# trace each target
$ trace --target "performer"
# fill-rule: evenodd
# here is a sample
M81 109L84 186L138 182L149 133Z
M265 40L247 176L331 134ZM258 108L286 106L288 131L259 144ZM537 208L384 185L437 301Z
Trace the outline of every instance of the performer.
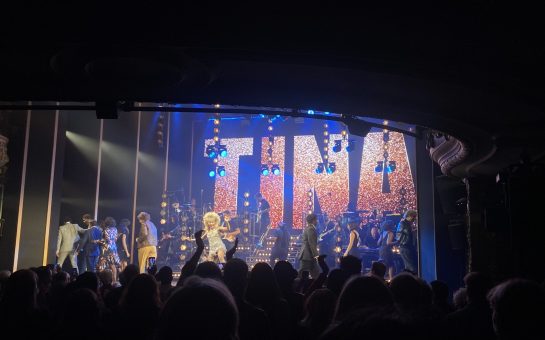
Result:
M208 238L209 248L208 261L214 261L217 259L219 263L225 263L225 259L226 247L222 240L220 232L225 232L229 230L225 227L220 227L220 217L217 213L213 212L208 212L203 216L204 232L201 237L203 240L206 236Z
M139 237L137 238L138 248L138 256L139 268L141 273L145 273L148 260L148 258L152 257L157 258L157 245L158 241L157 236L157 229L153 222L150 221L150 214L146 212L140 212L137 217L141 225Z
M74 245L80 238L80 234L84 234L85 230L78 225L71 223L71 218L67 217L64 220L65 224L59 227L59 231L56 250L56 255L58 259L57 263L62 267L64 261L68 256L72 268L77 268L77 255L74 250Z
M129 229L131 222L127 218L123 218L120 222L117 227L118 235L116 244L121 263L120 267L120 271L124 270L128 264L130 260L130 255L127 243L127 241L129 238L130 231Z
M317 262L318 255L317 244L317 232L316 228L317 222L317 217L313 212L306 217L307 226L303 232L302 243L302 249L301 253L299 257L301 265L300 266L299 275L301 278L304 271L309 272L312 278L315 279L319 276L319 270Z
M279 222L277 229L273 230L273 234L274 244L271 250L270 264L272 268L278 259L278 261L283 261L287 260L289 249L290 235L289 230L289 226L283 222Z
M261 193L257 193L255 196L258 205L257 224L258 230L256 231L259 236L265 233L270 225L270 217L269 213L270 209L270 205L268 201L263 197Z
M100 245L102 238L103 233L102 229L98 227L96 221L93 220L89 214L84 215L84 219L88 218L89 220L87 224L91 226L86 230L79 243L78 248L80 256L84 257L85 261L85 265L84 267L86 271L96 272L98 262L100 254ZM80 273L82 272L80 269Z
M416 239L414 235L417 229L414 223L416 219L417 213L415 210L408 210L404 215L402 219L399 223L397 229L397 241L399 245L400 255L403 260L405 269L414 273L417 273L416 255Z
M378 243L380 247L379 253L380 259L386 266L388 270L388 275L390 281L394 277L394 266L393 253L392 249L395 244L395 237L393 229L395 224L392 220L387 220L382 223L381 228L381 232Z
M348 223L347 227L349 230L349 243L347 248L343 256L345 257L349 255L351 255L359 258L360 256L358 247L360 238L358 231L359 227L359 220L355 219L353 219Z
M117 269L120 264L120 260L118 255L116 242L118 234L116 226L116 221L111 217L107 217L104 221L103 238L101 243L102 247L102 254L99 261L99 265L101 269L109 268L112 272L112 276L113 282L117 282Z
M84 246L82 243L85 237L89 230L93 225L93 219L90 214L85 213L82 217L83 224L82 228L86 230L85 231L76 244L77 265L79 273L83 273L86 271L94 271L94 269L88 267L86 263L86 256Z
M236 236L240 233L240 228L235 228L234 230L232 229L233 217L230 212L231 211L227 210L223 212L223 222L221 223L221 227L224 227L228 229L223 233L222 239L223 237L223 241L226 246L226 248L231 249L234 245L235 240Z

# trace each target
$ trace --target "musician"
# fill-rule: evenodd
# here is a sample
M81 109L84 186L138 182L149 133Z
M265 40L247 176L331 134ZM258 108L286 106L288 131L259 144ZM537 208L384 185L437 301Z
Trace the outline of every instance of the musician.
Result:
M220 226L220 217L217 213L213 212L208 212L203 216L204 232L201 237L203 239L208 237L209 247L208 261L215 261L216 259L220 263L225 263L226 246L222 240L221 232L226 232L229 230L225 227Z
M404 262L405 270L408 270L414 273L417 273L416 253L416 240L415 233L417 229L414 223L416 222L417 212L414 210L408 210L404 215L398 225L397 230L397 241L399 245L400 255Z
M239 234L241 229L237 228L233 231L232 230L233 217L230 211L231 210L227 210L222 213L223 217L223 221L220 226L226 228L226 230L223 234L223 241L228 249L230 249L234 246L235 236Z
M277 229L273 230L273 234L274 244L271 250L270 264L272 268L278 259L278 261L283 261L287 260L289 250L290 238L289 226L283 221L278 223Z
M137 217L141 225L140 233L137 239L138 247L138 258L140 273L144 273L146 269L148 258L153 257L157 258L157 246L158 240L157 233L157 229L153 222L150 221L150 214L146 212L140 212Z
M394 226L395 226L394 222L390 220L387 220L382 223L381 228L381 232L378 244L380 245L379 255L382 262L387 266L389 279L390 281L394 275L394 270L393 247L395 244Z
M358 249L360 237L358 231L359 227L359 223L360 221L356 219L353 219L348 223L347 227L349 230L349 243L347 248L343 256L345 257L349 255L356 256L354 257L360 258L359 249Z
M257 193L255 196L258 206L258 215L257 219L258 225L258 229L257 233L261 235L266 232L270 224L270 217L269 213L270 209L270 205L268 201L263 197L261 193Z
M301 265L300 264L299 276L302 277L302 273L305 271L309 272L313 279L317 278L319 274L319 270L317 262L317 259L319 255L317 248L317 239L318 237L316 228L317 222L317 217L313 212L306 217L307 226L303 232L302 243L302 249L301 253L299 257Z
M336 258L335 247L336 228L341 225L342 220L342 216L340 215L333 219L327 219L323 230L321 230L318 240L319 253L326 255L325 261L329 267L333 268L336 266L335 259Z

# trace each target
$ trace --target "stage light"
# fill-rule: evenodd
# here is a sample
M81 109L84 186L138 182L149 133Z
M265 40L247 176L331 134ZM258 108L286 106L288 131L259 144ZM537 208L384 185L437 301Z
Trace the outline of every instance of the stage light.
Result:
M187 245L186 244L182 244L180 247L181 252L182 251L185 251L187 249Z
M269 174L269 169L267 164L262 164L260 172L261 172L261 175L266 176L270 175Z
M348 144L346 147L346 151L348 152L352 152L354 150L355 146L355 142L354 140L350 140L349 139Z
M228 153L226 145L220 145L218 149L219 155L221 157L227 157Z
M215 177L216 173L216 171L214 170L210 170L208 174L210 178L211 178Z
M323 173L324 169L324 164L322 163L318 163L316 168L315 171L318 175L319 174Z
M333 174L336 170L336 163L328 163L327 172L329 174Z
M249 232L249 228L245 227L247 228L243 228L243 233L247 233L246 234Z
M281 171L280 168L278 164L276 164L272 166L271 171L274 175L280 175Z
M166 225L166 219L162 218L160 220L160 224L164 225L165 223Z
M244 195L245 198L247 198L251 195L250 194L249 192L245 192Z
M166 214L166 212L163 208L160 212L160 216L165 216Z
M335 140L334 142L335 144L332 149L333 151L333 152L337 153L341 151L342 147L342 141L340 140Z
M215 158L217 154L216 151L216 149L214 145L208 145L206 149L206 153L209 158Z
M224 166L218 166L217 169L217 173L220 177L224 177L226 175L226 171Z
M165 193L163 193L162 196L163 199L166 199L167 198L167 194Z
M244 204L245 207L248 207L249 206L249 202L247 201L245 201Z
M394 172L396 169L396 162L394 161L389 161L389 164L387 168L387 172L390 173Z
M163 203L162 201L160 206L163 208L165 208L167 206L167 202L163 201Z
M375 168L375 172L378 173L382 172L383 170L383 161L377 161L377 166Z
M315 113L314 110L309 110L308 109L307 114L312 115L316 114Z

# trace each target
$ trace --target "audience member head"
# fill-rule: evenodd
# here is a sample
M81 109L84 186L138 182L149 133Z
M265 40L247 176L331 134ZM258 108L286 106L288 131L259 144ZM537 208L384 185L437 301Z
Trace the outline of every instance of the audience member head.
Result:
M222 283L216 280L191 276L185 282L182 288L173 293L163 309L160 316L156 340L169 340L183 337L207 340L223 339L232 340L238 339L238 311L231 293Z
M160 307L160 297L157 283L154 277L148 274L145 273L139 274L131 280L123 294L120 304L124 310L134 312L137 310L147 310L151 311Z
M38 279L38 286L39 292L45 294L49 289L51 285L52 279L52 271L46 266L43 266L36 268L33 270L36 274Z
M485 302L488 293L492 286L490 278L485 274L477 272L472 272L467 274L464 278L464 282L466 286L467 290L467 295L468 303L479 302Z
M95 293L98 293L99 281L97 274L93 272L84 272L83 274L79 275L76 279L76 287L79 288L86 288L90 290Z
M37 275L32 271L27 269L23 269L15 272L10 276L5 285L3 300L0 303L4 313L14 313L20 315L23 313L27 313L35 309L37 301L36 300L38 292L37 279Z
M215 262L211 261L205 261L207 262L200 263L196 268L194 274L202 278L209 278L218 280L222 281L222 274L221 270Z
M402 311L413 311L419 308L421 303L422 295L422 288L420 283L415 276L406 273L402 273L394 277L390 283L390 289L393 295L395 303L399 306Z
M7 270L3 270L1 271L0 272L0 300L1 300L4 289L5 286L11 274L11 272Z
M130 264L121 272L119 280L122 286L127 286L133 278L137 276L139 273L139 268L134 264Z
M112 285L113 281L113 272L109 269L104 269L98 273L98 276L103 286L108 286Z
M287 289L291 289L294 281L298 274L296 270L293 268L292 264L287 261L278 261L275 265L273 271L277 280L278 284L282 290Z
M435 280L430 283L434 303L435 302L441 302L443 303L448 301L449 293L449 288L447 284L445 282L437 280Z
M453 295L453 304L456 310L458 310L464 308L467 304L467 289L464 287L460 287Z
M320 326L322 331L330 324L333 318L337 297L332 291L326 288L314 290L306 301L305 308L306 316L305 314L304 322L308 324Z
M332 270L327 277L326 286L329 289L337 296L339 296L346 282L349 278L349 274L346 272L342 270L337 268Z
M265 309L272 306L272 304L280 298L281 294L273 271L267 263L260 262L255 265L252 270L251 270L247 288L246 296L249 302L261 308Z
M383 280L386 273L387 268L385 264L379 261L373 261L372 264L370 272L371 274Z
M157 274L155 276L156 280L160 282L163 285L171 285L173 280L173 272L171 267L167 266L162 266L164 267L161 267Z
M63 317L63 325L72 325L71 329L75 328L79 330L88 329L90 326L93 330L97 328L100 318L100 313L98 303L97 294L91 290L86 288L81 288L67 294Z
M58 286L65 287L70 281L70 276L67 272L61 271L56 273L55 273L52 278L52 286Z
M362 274L361 273L362 268L362 264L360 259L354 256L350 255L344 257L342 257L340 261L340 269L344 271L349 274L349 276Z
M145 212L140 212L137 216L138 219L140 223L145 223L145 222L150 220L151 217L149 213Z
M361 276L357 277L352 277L345 285L338 300L335 315L335 320L341 320L348 314L356 310L366 308L376 308L393 306L394 301L391 293L385 283L374 277Z
M246 290L248 273L248 267L246 263L242 260L237 258L232 258L225 264L224 269L223 277L226 285L236 299L243 299Z
M511 279L493 288L489 293L488 297L493 313L493 323L494 329L499 339L541 339L545 338L545 329L543 326L545 323L545 289L535 282L522 279Z

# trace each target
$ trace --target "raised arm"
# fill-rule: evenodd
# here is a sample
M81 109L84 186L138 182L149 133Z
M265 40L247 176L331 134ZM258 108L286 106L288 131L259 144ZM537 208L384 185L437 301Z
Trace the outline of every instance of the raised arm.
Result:
M197 248L195 252L188 262L182 267L180 277L177 283L177 287L182 286L185 279L193 274L197 266L199 260L203 252L205 247L203 242L202 237L205 232L204 230L200 230L194 234L196 243L197 244Z

